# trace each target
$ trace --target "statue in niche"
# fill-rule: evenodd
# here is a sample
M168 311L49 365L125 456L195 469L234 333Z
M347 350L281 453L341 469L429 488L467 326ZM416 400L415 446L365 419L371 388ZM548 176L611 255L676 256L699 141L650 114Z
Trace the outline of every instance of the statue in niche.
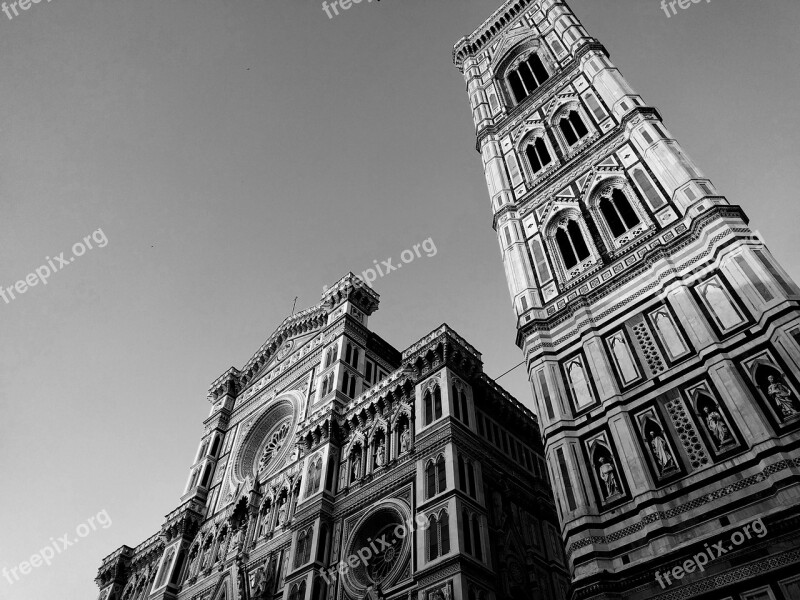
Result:
M214 561L215 563L220 561L224 559L226 553L226 549L227 536L228 532L226 528L222 533L218 543L218 548L216 557Z
M768 380L767 395L775 401L776 405L781 412L784 419L790 419L798 416L800 413L795 407L796 401L792 392L785 384L780 381L773 375L768 375Z
M600 456L599 461L599 466L598 470L600 477L604 484L606 493L606 497L605 500L609 500L613 497L621 494L617 477L614 467L608 459L604 456Z
M361 456L359 451L355 451L353 454L351 476L352 474L352 481L358 481L361 477Z
M242 551L245 541L246 534L247 528L247 520L244 520L240 525L236 531L235 536L233 543L234 549L238 552Z
M278 526L283 527L287 521L288 515L288 498L284 497L281 502L278 513Z
M381 467L385 465L385 439L381 438L376 448L375 465L377 467Z
M400 438L400 445L401 453L407 452L410 448L410 431L408 425L404 425Z
M264 564L256 570L251 583L252 597L255 600L261 600L266 597L267 591L267 585L265 568Z
M707 406L704 409L706 425L714 437L716 441L720 446L726 444L730 439L730 432L720 413L715 408L714 410Z
M648 421L645 429L649 444L659 472L661 476L665 475L670 472L677 469L677 464L668 444L662 429L654 422Z

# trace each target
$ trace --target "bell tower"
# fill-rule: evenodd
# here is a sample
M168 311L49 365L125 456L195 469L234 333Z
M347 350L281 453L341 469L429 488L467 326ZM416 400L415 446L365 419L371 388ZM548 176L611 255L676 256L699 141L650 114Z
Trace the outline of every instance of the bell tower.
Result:
M772 600L800 598L800 508L800 291L752 229L743 210L721 194L670 133L659 111L634 91L611 60L605 47L588 33L563 0L508 0L475 31L455 44L453 59L465 78L496 231L517 325L517 345L523 350L544 440L549 478L554 491L573 582L573 598L682 598Z

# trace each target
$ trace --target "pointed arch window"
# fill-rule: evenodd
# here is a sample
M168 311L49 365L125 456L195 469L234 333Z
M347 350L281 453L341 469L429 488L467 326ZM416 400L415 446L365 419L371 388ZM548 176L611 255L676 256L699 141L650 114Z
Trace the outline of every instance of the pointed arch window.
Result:
M438 521L436 517L432 515L429 520L429 527L427 532L428 542L428 554L429 560L433 560L439 557L438 530Z
M568 145L573 146L581 139L588 135L588 130L577 110L571 110L562 117L559 122L559 126Z
M442 417L442 406L441 391L438 386L433 389L434 407L434 419L438 419Z
M615 238L619 237L637 225L639 225L641 221L630 203L626 194L620 189L614 189L610 195L603 196L599 203L600 211L604 218L612 234Z
M437 478L437 493L442 493L447 487L446 475L445 460L443 455L440 455L436 462Z
M518 104L531 94L549 79L549 75L540 57L536 53L532 53L528 58L520 63L515 69L511 70L507 78L510 87L514 97L515 102Z
M525 152L533 173L536 174L541 171L552 162L552 158L546 143L542 137L538 137L535 141L527 145Z
M464 389L460 390L461 412L463 416L463 421L465 425L469 426L470 422L469 417L468 406L466 396Z
M471 530L470 515L465 509L462 513L462 526L464 541L464 548L466 553L472 554L472 534Z
M570 269L589 257L590 253L579 224L574 220L569 220L565 227L559 227L555 235L555 240L561 255L565 268Z
M482 553L482 549L479 517L473 513L472 519L473 539L475 553L475 557L479 560L483 559Z
M426 391L423 400L424 404L425 418L425 425L430 424L433 420L433 404L432 397L430 391Z

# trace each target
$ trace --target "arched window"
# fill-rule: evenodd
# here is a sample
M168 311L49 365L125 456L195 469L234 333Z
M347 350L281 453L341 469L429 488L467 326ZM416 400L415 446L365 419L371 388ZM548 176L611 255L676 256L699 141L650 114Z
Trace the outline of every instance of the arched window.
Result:
M475 470L472 462L468 462L467 465L468 482L469 488L469 495L476 498Z
M202 487L208 487L209 482L212 470L212 464L208 463L205 468L201 484Z
M440 551L440 555L444 556L450 552L449 516L446 510L440 514L439 521L439 531Z
M519 103L541 86L550 77L537 53L532 53L526 60L521 62L515 69L510 71L508 75L507 80L512 91L516 103Z
M460 392L461 410L463 417L463 421L465 425L469 426L470 423L469 416L467 401L465 392L462 389Z
M571 110L560 118L559 126L568 145L571 146L575 145L579 140L588 135L588 130L586 126L577 111Z
M467 479L466 481L465 463L463 458L459 454L458 461L459 484L459 488L463 491L466 491Z
M353 349L351 344L348 342L346 345L345 357L345 361L349 364L351 363L352 353Z
M453 405L453 413L455 418L460 420L460 411L458 397L458 391L454 383L451 387L451 393Z
M424 395L425 426L429 424L433 421L433 403L430 391L426 391Z
M211 449L210 453L211 455L216 457L219 449L219 443L221 438L218 434L214 439Z
M640 220L630 203L625 193L618 189L614 189L610 196L603 196L599 203L600 210L613 236L616 238L622 235L640 223Z
M438 419L442 417L442 405L441 392L440 387L436 386L433 391L434 401L434 419Z
M446 477L445 460L443 455L440 455L436 462L437 477L438 481L437 493L442 493L447 487Z
M332 364L336 357L335 353L336 349L336 346L332 346L327 350L326 355L325 361L324 368L328 368Z
M342 378L341 391L343 393L347 394L350 380L350 375L348 371L344 371Z
M358 368L359 358L359 352L358 348L354 348L353 351L352 358L352 362L350 363L354 368Z
M482 560L482 548L480 530L480 524L479 519L477 515L473 515L472 520L473 538L475 550L475 555L477 559Z
M307 538L305 530L299 534L297 544L295 556L294 567L297 568L301 565L304 564L304 560L307 542Z
M537 174L552 162L552 159L546 144L543 138L539 137L534 142L527 145L525 152L533 173Z
M324 562L326 551L327 553L328 532L328 528L326 524L322 524L320 530L318 546L316 557L316 560L320 562Z
M436 478L435 465L433 462L429 462L426 468L426 499L430 498L436 494Z
M462 529L464 537L464 549L468 554L472 554L472 540L471 531L470 520L468 512L465 509L462 513Z
M438 558L439 554L438 535L438 522L436 517L432 515L429 519L429 526L426 533L428 538L428 561Z
M585 241L579 225L575 220L570 219L565 227L559 227L555 235L555 239L563 260L566 269L570 269L589 257L590 253Z

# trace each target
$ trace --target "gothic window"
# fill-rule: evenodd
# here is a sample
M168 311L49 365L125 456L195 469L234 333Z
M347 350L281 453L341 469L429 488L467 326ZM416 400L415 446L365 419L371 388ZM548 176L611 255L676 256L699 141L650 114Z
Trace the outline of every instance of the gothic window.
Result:
M447 486L446 477L445 460L442 454L435 461L431 461L427 464L426 471L426 499L443 492Z
M427 532L428 560L431 561L439 557L438 522L436 516L432 515L429 519L429 526Z
M460 394L461 410L463 417L463 421L465 425L469 426L470 422L469 419L469 415L467 402L466 395L464 390L460 390Z
M458 392L457 388L454 383L451 387L451 391L453 407L453 413L455 418L460 420L461 416L458 397Z
M533 173L535 175L541 171L552 162L552 159L546 143L542 137L538 137L536 140L526 146L525 152Z
M475 471L472 462L467 461L466 465L468 481L468 492L471 497L476 497Z
M341 392L348 396L350 398L354 398L355 396L357 378L353 375L346 371L345 371L342 378Z
M439 529L440 555L444 556L450 552L449 516L446 510L439 515Z
M212 457L213 456L216 457L218 453L219 449L220 442L221 436L217 435L216 435L213 442L210 453Z
M374 365L371 361L367 360L365 362L365 379L368 383L372 384L373 378Z
M211 463L207 463L204 472L201 484L202 487L208 487L209 482L211 477L212 467Z
M426 391L423 398L425 415L425 426L433 422L433 403L432 396L430 391Z
M349 342L346 344L345 357L345 361L346 363L351 364L352 354L353 350L352 346Z
M308 538L306 531L301 531L298 537L295 555L294 567L297 568L302 565L305 561L306 548L310 541Z
M438 384L431 389L427 390L424 395L423 399L425 414L425 420L424 424L427 425L442 417L442 404L441 391Z
M590 252L586 243L579 225L576 220L570 219L563 226L559 226L555 234L555 239L563 261L565 268L570 269L576 266L583 261L590 257Z
M440 455L436 462L437 478L437 493L441 493L445 490L447 486L446 477L445 460L443 455Z
M162 562L161 569L158 575L155 585L153 589L161 588L166 583L166 579L173 559L175 554L175 549L171 547L167 553L166 553Z
M540 58L535 52L525 60L519 63L517 67L509 72L507 79L517 105L521 102L528 96L541 86L550 77Z
M305 580L298 585L293 585L290 592L289 596L289 600L304 600L305 596L306 589L306 585Z
M475 552L475 557L479 560L483 560L482 544L481 540L480 527L480 522L479 518L476 514L472 514L472 520L473 540Z
M587 136L589 132L579 113L575 110L571 110L559 119L559 127L563 135L565 140L570 147L575 145L579 140Z
M600 199L599 206L601 212L614 238L619 237L640 223L640 220L624 192L618 189L613 189L609 195L605 195Z
M563 448L558 448L556 451L556 455L567 499L569 510L574 511L577 507L571 479L568 470L565 457L563 452Z
M436 494L436 468L434 462L429 462L426 468L426 499L430 498Z
M324 368L328 368L333 363L336 358L336 346L334 345L329 348L326 353L325 357Z
M466 553L472 554L472 536L470 519L469 514L466 510L462 510L462 528L464 540L464 548Z

